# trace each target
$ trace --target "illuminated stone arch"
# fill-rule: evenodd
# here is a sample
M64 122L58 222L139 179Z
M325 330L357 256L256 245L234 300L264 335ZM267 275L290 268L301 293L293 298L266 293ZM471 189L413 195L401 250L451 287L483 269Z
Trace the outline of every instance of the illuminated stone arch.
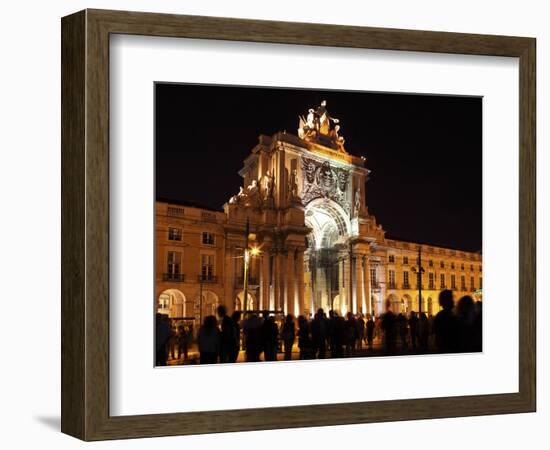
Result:
M351 223L348 215L341 206L332 200L322 198L313 200L306 205L305 210L305 224L312 229L309 239L314 249L329 248L333 246L340 238L344 238L351 235Z
M420 310L420 304L422 312L426 313L427 311L427 304L426 297L424 296L421 297L421 303L420 303L418 294L415 297L415 302L416 312L419 312Z
M171 318L180 318L186 316L186 306L187 304L185 295L180 291L176 289L168 289L161 292L157 299L157 312L168 315Z
M202 316L203 318L210 315L216 315L216 309L219 305L219 300L218 295L213 292L208 290L202 291Z
M403 294L402 300L405 306L405 311L408 315L409 314L413 311L413 302L411 296L407 294L405 294L404 296Z
M243 307L244 291L240 291L237 295L236 299L235 300L235 310L238 311L242 311ZM255 297L249 292L248 293L247 310L253 310L257 308L257 305Z
M427 300L427 311L426 311L428 315L433 315L434 311L433 310L434 305L433 304L433 299L430 297L428 297Z
M397 313L401 312L400 307L400 303L399 299L396 294L391 293L388 297L387 296L386 303L387 307L394 313L399 314Z
M377 294L372 294L371 298L372 310L372 311L375 316L379 316L384 313L383 307L382 303L379 298Z

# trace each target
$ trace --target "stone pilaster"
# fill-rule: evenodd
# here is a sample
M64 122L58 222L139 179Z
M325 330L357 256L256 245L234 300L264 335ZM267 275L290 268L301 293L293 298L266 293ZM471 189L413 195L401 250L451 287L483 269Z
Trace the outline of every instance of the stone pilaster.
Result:
M229 313L233 312L235 309L234 286L235 278L235 251L234 246L228 246L226 249L225 265L226 265L224 272L225 273L224 282L224 303Z
M364 274L366 290L367 298L367 304L368 312L372 315L376 313L375 308L373 304L372 293L372 289L370 275L370 262L368 257L366 256L364 266Z
M269 260L270 256L269 253L264 250L262 253L260 260L260 275L259 280L260 284L259 299L259 309L269 309L270 280L269 277Z
M295 312L296 315L303 314L305 307L305 296L304 273L304 250L300 248L297 252L295 264L296 269L297 273L296 275L297 295L296 305Z
M364 303L365 304L363 285L364 287L363 272L363 255L359 254L355 254L354 263L354 298L354 313L358 313L360 311L365 313Z
M296 283L295 270L295 250L292 246L287 249L286 266L286 278L287 286L286 291L285 314L295 314Z

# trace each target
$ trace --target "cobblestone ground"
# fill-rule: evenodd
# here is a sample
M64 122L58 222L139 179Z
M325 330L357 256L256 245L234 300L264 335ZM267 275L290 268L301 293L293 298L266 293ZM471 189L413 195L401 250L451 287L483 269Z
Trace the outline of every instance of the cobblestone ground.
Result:
M192 344L189 349L188 354L188 358L186 361L181 354L179 359L177 353L176 353L174 358L169 354L168 365L184 365L199 364L199 353L196 344ZM362 349L356 349L352 357L364 357L387 356L384 350L382 340L378 338L374 342L372 348L368 348L363 344ZM398 356L424 354L430 354L435 351L431 348L424 352L415 351L411 349L409 344L405 349L398 341L396 351L392 356ZM292 360L299 360L299 349L296 342L292 352ZM245 362L245 352L241 350L237 362ZM277 356L277 360L283 360L285 355L281 352ZM330 351L326 352L327 359L330 358ZM263 360L263 353L260 358Z

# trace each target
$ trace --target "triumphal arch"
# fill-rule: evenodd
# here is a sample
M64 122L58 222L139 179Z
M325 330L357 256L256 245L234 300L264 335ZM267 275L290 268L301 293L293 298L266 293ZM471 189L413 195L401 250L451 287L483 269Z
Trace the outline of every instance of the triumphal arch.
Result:
M384 240L384 231L365 206L365 192L369 171L366 167L366 158L354 156L347 152L339 120L331 116L324 100L318 107L309 109L299 120L297 135L281 132L269 137L262 134L239 172L243 179L243 186L224 206L226 217L226 248L231 266L226 277L227 289L231 289L232 271L238 270L238 257L242 253L243 239L243 227L249 231L248 245L253 246L260 251L251 263L250 301L255 309L279 310L287 313L308 315L321 307L327 310L334 309L343 314L347 312L371 312L373 308L369 264L370 245ZM236 308L241 309L243 305L237 303Z

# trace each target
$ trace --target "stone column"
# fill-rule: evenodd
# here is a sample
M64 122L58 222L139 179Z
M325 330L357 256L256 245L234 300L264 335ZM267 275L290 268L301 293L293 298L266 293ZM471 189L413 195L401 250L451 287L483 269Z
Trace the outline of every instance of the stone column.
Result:
M367 256L365 260L364 271L365 283L366 287L368 311L372 316L376 312L374 308L372 297L372 289L370 277L370 262Z
M355 297L354 302L354 312L357 313L360 309L364 313L366 312L364 306L365 301L363 295L364 292L363 287L364 280L363 279L363 256L358 252L355 256L355 260L354 262L355 266L354 271L354 282L355 286L354 293Z
M286 305L287 282L286 277L286 254L281 252L277 256L277 260L279 261L277 273L277 277L279 277L274 280L279 284L279 298L277 301L278 306L277 310L283 310L286 315L287 310Z
M229 313L235 310L234 286L235 274L235 250L233 245L227 247L226 252L225 260L224 262L225 266L224 271L225 276L223 281L224 285L224 303Z
M361 307L363 314L370 313L370 302L368 298L368 291L367 278L365 273L366 269L366 255L361 255L361 260L360 264L361 270L361 299L362 297Z
M295 275L295 247L287 247L286 270L286 280L287 284L286 295L285 314L295 314L295 296L296 292Z
M264 250L261 256L260 281L259 304L259 309L269 309L269 286L270 282L269 277L269 259L270 257L269 252Z
M272 280L273 290L274 304L273 306L275 310L280 310L280 269L280 256L277 252L273 256L273 269Z
M343 262L339 256L338 255L338 260L337 264L338 270L338 291L339 305L340 303L339 309L341 309L341 306L343 302L343 292L345 284L344 282L343 273ZM331 307L330 303L329 305L328 304L329 308ZM342 311L338 311L339 314Z
M296 284L297 298L295 301L296 306L295 309L295 314L298 315L303 314L305 307L305 296L304 273L304 250L300 248L297 252L295 263L296 271Z

